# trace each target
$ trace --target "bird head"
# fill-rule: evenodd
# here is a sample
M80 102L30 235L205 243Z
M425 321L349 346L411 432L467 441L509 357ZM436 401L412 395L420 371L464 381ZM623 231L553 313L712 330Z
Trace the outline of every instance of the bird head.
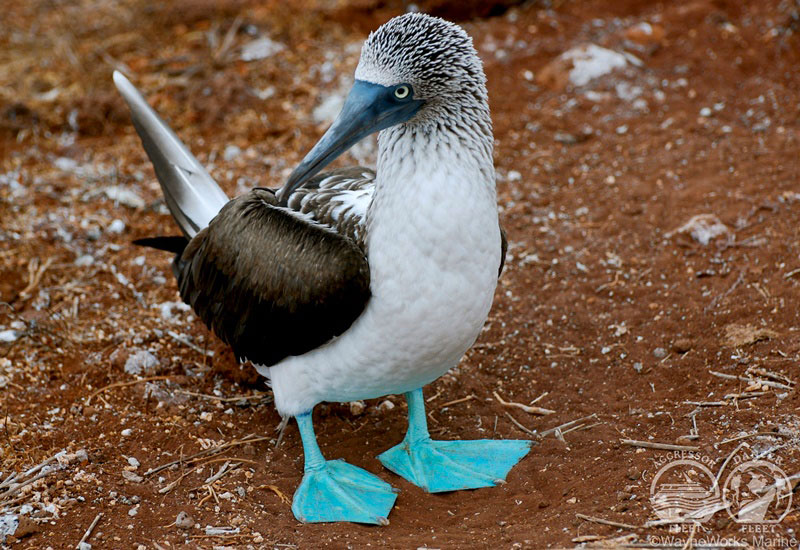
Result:
M436 17L414 13L393 18L371 34L363 45L354 83L336 120L293 172L277 196L284 204L289 195L356 143L370 134L401 124L424 124L434 120L445 110L459 109L465 106L477 107L488 115L488 103L483 68L471 39L461 27Z

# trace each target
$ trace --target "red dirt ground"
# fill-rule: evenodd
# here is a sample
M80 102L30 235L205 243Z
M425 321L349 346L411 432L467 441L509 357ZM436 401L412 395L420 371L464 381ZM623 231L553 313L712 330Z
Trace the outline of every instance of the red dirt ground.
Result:
M459 367L427 388L432 431L438 438L533 438L539 442L500 487L431 496L381 468L374 456L400 441L405 425L405 404L398 395L368 403L363 413L341 404L320 405L314 413L322 452L376 473L402 490L387 527L298 524L287 503L302 476L302 449L293 423L276 449L277 416L268 389L188 312L162 305L179 300L166 255L132 246L132 239L174 231L154 176L110 78L111 69L122 67L231 195L255 185L277 186L326 127L311 111L351 77L365 32L404 10L400 2L188 1L156 7L138 0L113 3L10 0L3 5L0 39L0 303L0 333L15 341L0 344L0 514L22 514L21 526L3 544L15 548L74 548L98 513L103 513L87 541L95 548L429 548L664 547L670 539L681 547L797 547L800 457L798 288L800 269L800 4L788 0L667 2L533 1L506 9L507 2L419 2L463 23L485 61L495 125L499 205L511 248L487 328ZM625 439L696 447L691 456L725 480L742 460L759 456L789 475L795 502L778 524L742 525L720 510L696 529L647 524L657 518L649 497L659 469L680 457L675 453L629 445ZM636 55L642 62L581 85L554 89L565 72L550 62L573 46L589 43ZM48 474L11 495L2 481L63 451L68 452ZM705 245L678 228L700 214L714 215L726 230ZM261 35L286 46L266 59L243 62L238 51ZM149 350L158 362L139 377L124 372L125 361L137 350ZM493 392L506 400L553 409L552 415L537 416L500 404ZM227 461L239 467L216 481L206 481ZM227 442L233 445L192 462L187 457ZM215 535L206 526L236 527L239 533ZM174 524L179 511L193 518L186 530ZM582 417L575 431L549 429ZM178 459L181 464L147 476L148 470ZM652 22L651 36L633 27ZM766 519L781 519L774 506Z

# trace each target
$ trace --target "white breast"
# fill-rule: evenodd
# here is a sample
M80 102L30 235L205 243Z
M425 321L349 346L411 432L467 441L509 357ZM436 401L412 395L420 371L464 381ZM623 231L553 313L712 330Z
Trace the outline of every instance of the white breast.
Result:
M407 138L381 144L382 158L403 159L403 162L379 162L376 195L369 210L367 242L372 296L365 310L349 330L326 345L302 356L292 357L269 369L278 410L283 414L300 414L322 401L351 401L410 391L431 382L455 366L480 333L491 306L500 261L501 241L496 206L493 169L464 152Z

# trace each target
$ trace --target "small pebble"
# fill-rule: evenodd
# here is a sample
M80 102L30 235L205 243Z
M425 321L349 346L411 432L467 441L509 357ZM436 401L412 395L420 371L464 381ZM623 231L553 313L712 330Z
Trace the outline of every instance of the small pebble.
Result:
M194 520L187 512L181 511L178 515L175 521L175 525L179 528L184 529L188 529L192 528L194 524Z
M225 161L231 161L240 156L242 152L240 148L235 145L228 145L225 149L223 153L223 157Z
M355 416L361 415L364 411L366 407L365 403L362 401L354 401L349 403L350 413Z
M129 465L135 468L137 468L140 466L140 462L134 457L129 457L128 456L127 461Z
M673 342L672 348L675 352L683 354L691 350L693 346L691 340L687 338L679 338Z
M138 350L127 358L124 367L125 372L132 375L139 375L143 373L150 373L154 371L159 364L158 358L150 352L146 350Z
M395 406L393 402L389 400L383 400L378 407L379 411L385 412L390 411L395 408Z
M127 480L134 483L140 483L143 481L143 477L131 471L123 470L122 473L122 477Z
M663 348L659 347L654 349L653 353L654 357L658 359L662 359L667 356L667 350Z
M86 542L82 542L77 546L78 550L92 550L92 545Z
M84 267L91 266L95 261L94 257L88 254L85 254L80 256L73 261L74 265L80 267Z
M638 373L641 373L643 369L643 367L642 363L638 362L635 362L633 365L634 370Z
M122 233L125 229L125 224L121 219L116 219L111 222L107 228L107 232L114 234L118 234Z
M21 332L11 329L8 330L0 331L0 343L10 343L15 341L21 336Z
M134 506L128 511L128 515L132 517L136 516L138 513L139 506Z
M127 429L124 429L120 432L123 437L129 437L131 434L132 436L132 430L129 428L125 428Z

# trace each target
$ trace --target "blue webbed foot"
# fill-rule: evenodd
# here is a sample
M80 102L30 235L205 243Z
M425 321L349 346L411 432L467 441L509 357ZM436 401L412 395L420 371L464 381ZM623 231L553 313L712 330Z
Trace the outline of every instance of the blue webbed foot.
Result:
M384 525L388 523L387 517L397 497L397 491L384 481L364 470L341 460L326 461L317 469L305 472L300 486L294 494L292 510L298 520L306 523L343 521Z
M405 440L400 444L379 455L379 460L389 469L430 493L494 486L503 482L510 469L530 451L531 442L522 440L435 441L427 438L414 441Z
M427 427L422 390L417 390L406 394L409 410L409 428L404 440L398 445L379 455L379 460L390 470L429 492L442 492L493 486L503 482L510 469L529 452L532 442L524 440L435 441L430 438Z
M310 413L305 413L296 417L303 444L305 456L305 465L303 479L293 498L292 511L298 520L307 523L343 521L384 525L388 524L387 517L395 502L398 490L371 473L341 460L326 461L323 456L316 441Z

